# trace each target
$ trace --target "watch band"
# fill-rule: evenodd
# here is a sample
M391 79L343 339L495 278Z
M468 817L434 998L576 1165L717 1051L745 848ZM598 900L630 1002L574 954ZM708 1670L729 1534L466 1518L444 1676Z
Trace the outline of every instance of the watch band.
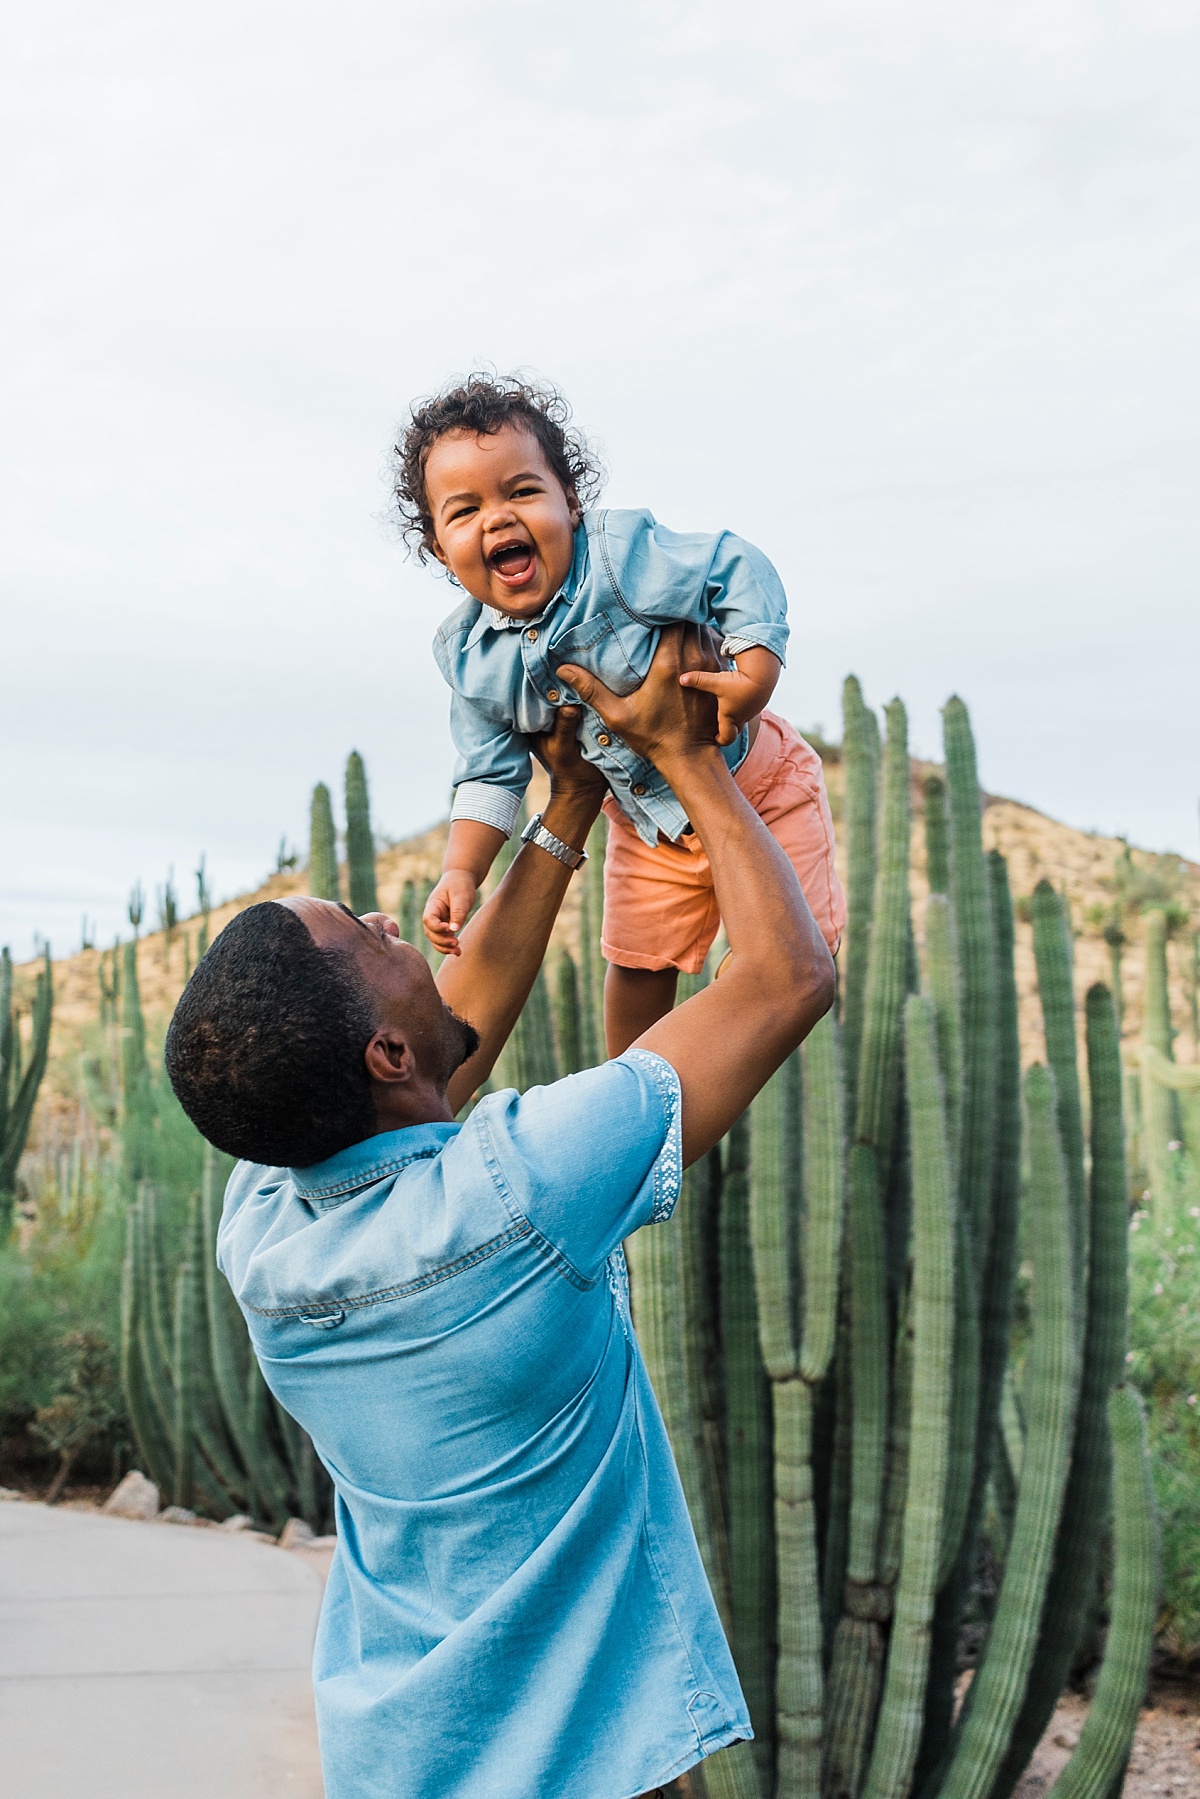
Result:
M532 818L521 833L522 842L536 844L574 872L588 860L586 850L576 850L557 837L542 824L542 816L540 812Z

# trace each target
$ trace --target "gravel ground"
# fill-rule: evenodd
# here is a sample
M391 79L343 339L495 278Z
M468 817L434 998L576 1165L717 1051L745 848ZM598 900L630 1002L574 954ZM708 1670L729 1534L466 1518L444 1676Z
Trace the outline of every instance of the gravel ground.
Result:
M1124 1799L1192 1799L1200 1794L1200 1687L1164 1682L1157 1683L1140 1718L1124 1790ZM1016 1799L1038 1799L1049 1790L1076 1745L1087 1711L1087 1700L1070 1693L1063 1698L1029 1768L1016 1789Z

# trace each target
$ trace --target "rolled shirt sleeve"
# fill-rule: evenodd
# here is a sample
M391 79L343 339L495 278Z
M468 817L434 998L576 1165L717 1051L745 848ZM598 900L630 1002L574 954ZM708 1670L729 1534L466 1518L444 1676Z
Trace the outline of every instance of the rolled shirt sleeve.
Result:
M679 1195L682 1173L679 1079L673 1067L656 1054L634 1048L609 1063L524 1094L501 1093L481 1102L476 1114L504 1183L533 1227L587 1279L597 1278L610 1254L634 1229L669 1219Z
M657 625L709 614L726 639L736 640L740 649L763 646L784 661L788 642L787 603L782 583L772 563L757 547L728 530L717 534L679 533L659 524L647 510L604 511L596 540L604 575L626 611Z

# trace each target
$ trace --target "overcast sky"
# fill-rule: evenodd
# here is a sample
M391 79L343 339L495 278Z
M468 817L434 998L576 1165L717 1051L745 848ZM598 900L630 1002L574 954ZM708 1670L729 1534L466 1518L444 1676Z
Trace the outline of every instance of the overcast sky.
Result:
M303 843L311 784L337 785L350 747L366 756L378 829L400 836L445 813L451 764L446 696L427 646L453 595L406 558L387 522L387 447L411 398L482 361L558 381L610 467L609 503L646 505L675 528L738 529L774 558L789 590L793 638L780 709L836 733L843 674L858 672L873 703L905 697L918 751L939 752L939 705L955 690L971 705L985 783L1072 822L1197 856L1200 486L1197 302L1200 291L1200 4L1069 0L613 3L207 0L201 8L126 0L43 0L12 15L0 65L4 243L0 691L0 939L24 957L40 930L61 954L77 945L84 910L110 941L135 877L153 889L172 864L187 900L202 849L221 894L257 881L282 835Z

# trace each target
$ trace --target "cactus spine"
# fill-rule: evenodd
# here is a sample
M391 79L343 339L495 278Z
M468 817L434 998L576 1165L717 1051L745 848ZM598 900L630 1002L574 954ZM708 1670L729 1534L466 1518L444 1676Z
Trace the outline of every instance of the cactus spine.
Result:
M353 750L348 759L345 771L346 841L350 909L357 915L378 911L375 864L375 848L370 816L368 788L364 763L359 753Z
M319 783L313 789L310 814L309 887L313 897L336 901L341 899L335 830L329 788L323 783Z
M1110 1631L1098 1682L1076 1749L1051 1791L1051 1799L1108 1799L1122 1784L1147 1680L1156 1618L1158 1586L1156 1515L1146 1441L1145 1417L1139 1394L1122 1385L1114 1389L1109 1400L1109 1418L1115 1460L1114 1577Z

